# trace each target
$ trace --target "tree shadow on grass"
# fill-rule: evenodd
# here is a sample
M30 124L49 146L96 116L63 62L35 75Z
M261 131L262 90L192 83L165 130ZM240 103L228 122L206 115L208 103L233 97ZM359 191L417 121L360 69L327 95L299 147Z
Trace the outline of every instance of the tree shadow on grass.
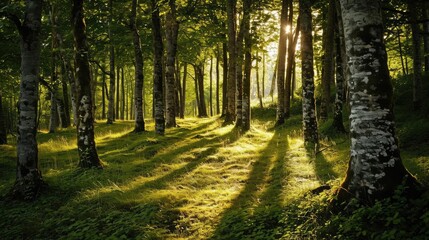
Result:
M271 211L273 208L280 209L282 205L281 199L281 195L283 188L283 182L287 175L285 167L285 154L288 148L287 138L285 138L286 134L281 134L277 130L274 135L255 163L254 163L251 171L243 189L237 197L232 202L231 206L224 212L218 225L210 239L256 239L254 238L264 239L271 238L259 229L274 228L278 223L278 216L272 215L275 211Z
M320 152L315 155L317 156L314 156L314 152L311 152L307 151L307 154L314 159L314 167L315 173L317 177L322 183L326 183L327 181L332 180L338 178L338 174L333 170L333 166L332 163L327 160L323 152Z

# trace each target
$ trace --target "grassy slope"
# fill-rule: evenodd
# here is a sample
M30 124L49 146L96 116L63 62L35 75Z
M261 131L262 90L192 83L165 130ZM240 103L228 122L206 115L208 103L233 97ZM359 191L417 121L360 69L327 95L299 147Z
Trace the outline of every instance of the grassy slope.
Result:
M104 239L108 238L167 239L242 239L248 237L252 239L268 239L282 236L289 223L282 214L291 207L296 207L298 200L312 189L326 183L337 184L343 176L347 166L349 141L346 136L335 136L323 137L321 152L316 155L304 149L300 131L301 125L299 115L291 118L284 127L272 129L275 109L254 109L252 129L248 133L240 134L231 126L221 127L221 121L217 118L179 120L180 128L168 129L165 138L150 132L139 134L130 133L133 126L132 122L118 122L113 125L96 124L96 138L99 154L105 165L105 170L76 171L77 157L74 129L67 129L56 134L38 133L40 166L45 180L49 185L49 190L33 203L0 202L0 239L34 238L45 239ZM410 170L427 183L429 166L428 131L422 133L421 127L429 125L422 120L402 117L399 132L406 142L402 141L404 161ZM0 194L4 196L14 181L15 148L13 144L0 147ZM417 134L417 143L415 137L409 137L410 132ZM153 124L148 123L149 132L153 130ZM321 130L328 128L326 123Z

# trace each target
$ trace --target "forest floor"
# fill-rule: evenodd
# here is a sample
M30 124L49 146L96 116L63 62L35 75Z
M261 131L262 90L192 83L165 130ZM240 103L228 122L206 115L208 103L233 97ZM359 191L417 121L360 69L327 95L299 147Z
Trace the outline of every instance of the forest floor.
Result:
M289 119L284 126L273 128L276 108L253 109L253 118L251 130L242 134L232 126L222 127L222 121L219 117L178 119L179 127L166 130L165 136L159 136L153 133L154 124L148 120L146 133L132 133L133 121L116 121L112 126L100 121L95 126L97 148L105 170L77 170L76 130L72 128L58 131L55 135L40 131L38 135L40 168L49 187L36 201L29 203L0 201L0 239L279 239L314 239L315 235L307 228L318 222L314 214L307 214L315 208L300 205L302 201L323 201L327 199L311 200L310 191L325 184L336 187L345 174L349 157L349 140L347 135L335 135L328 130L329 122L321 126L322 137L320 149L317 153L305 150L301 134L301 116L297 114ZM429 127L425 120L413 119L405 112L399 116L398 131L401 142L403 160L408 169L427 185L429 181ZM14 184L16 150L12 137L9 145L0 146L0 195L4 196Z

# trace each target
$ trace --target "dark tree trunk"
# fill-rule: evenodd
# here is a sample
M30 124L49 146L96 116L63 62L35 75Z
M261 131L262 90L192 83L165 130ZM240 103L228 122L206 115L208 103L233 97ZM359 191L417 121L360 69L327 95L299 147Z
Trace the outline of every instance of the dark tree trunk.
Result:
M116 106L115 107L115 111L114 118L115 120L120 119L120 85L120 71L121 67L119 66L117 66L116 71L116 93L115 102Z
M236 110L236 121L235 125L238 127L241 127L243 123L243 88L243 69L244 55L244 51L243 49L244 45L243 41L245 28L244 26L244 22L242 19L239 29L236 42L236 94L235 92Z
M222 93L222 117L226 117L228 102L227 93L228 73L229 73L228 66L227 46L226 43L223 43L223 48L222 46L223 54L223 74Z
M58 79L57 63L59 59L58 58L57 50L59 46L58 42L57 33L57 24L56 26L57 16L55 6L53 5L50 10L51 34L51 87L52 91L50 93L50 104L51 102L50 110L49 133L55 133L56 129L59 125L60 121L58 110Z
M68 87L65 75L66 74L65 71L64 67L62 67L62 82L61 80L62 86L62 100L64 115L64 117L62 117L62 128L68 128L70 125L70 110L69 105L70 107L69 100Z
M207 110L205 101L204 90L204 74L202 66L198 65L194 65L195 75L196 87L197 97L198 113L198 117L207 117Z
M244 53L245 57L244 64L243 95L242 102L242 130L246 131L250 130L251 115L250 100L250 90L251 76L252 62L251 49L252 45L251 41L252 41L250 34L250 13L252 2L252 0L244 0L243 5L243 27L244 49Z
M260 108L263 108L263 104L262 99L261 89L260 84L261 86L259 79L260 79L259 74L259 65L258 52L256 52L256 81L257 93L257 97L259 101ZM263 55L263 61L265 60Z
M282 5L280 17L280 34L278 48L278 53L277 60L278 58L277 69L277 90L278 94L277 113L276 125L280 125L284 123L285 119L285 113L284 115L285 105L285 71L286 49L287 35L286 30L288 19L288 10L289 0L282 0Z
M106 119L106 106L105 102L107 93L106 78L106 74L104 73L103 73L102 78L102 119Z
M183 69L184 68L182 83L182 90L181 95L182 93L181 100L182 98L181 105L181 110L180 115L181 113L181 118L184 118L185 114L186 102L186 90L187 72L187 63L184 63Z
M345 90L344 86L345 80L345 75L347 66L347 62L345 56L344 34L341 15L341 11L338 0L336 0L335 5L336 10L335 15L337 22L335 26L335 38L336 54L335 58L336 66L336 95L335 100L334 113L332 127L335 131L342 133L346 132L344 127L343 120L343 105L345 98Z
M77 127L77 142L79 157L79 167L84 168L92 168L90 167L102 168L102 165L97 153L94 135L94 127L93 123L94 121L92 107L91 80L88 56L88 48L86 40L86 27L84 17L83 0L73 0L72 15L72 23L75 51L75 63L76 69L78 69L76 74L79 87L78 94L78 113L79 119Z
M124 74L124 67L122 67L121 70L121 110L120 119L123 120L124 120L125 108L125 91Z
M423 12L423 18L425 21L423 24L423 28L424 36L423 34L424 52L424 61L425 71L428 75L429 71L429 3L428 1L424 1L422 10Z
M296 29L294 35L290 32L289 44L287 62L286 74L285 89L285 117L288 118L290 117L290 112L291 98L293 98L292 82L293 70L295 62L296 45L298 41L299 31L300 19L298 16ZM292 14L292 10L290 14Z
M400 56L401 63L402 69L403 74L404 76L408 74L407 73L404 62L404 56L402 47L401 36L401 32L400 27L397 27L397 32L396 30L397 34L398 44L398 49Z
M212 99L213 91L213 58L211 58L210 61L209 78L209 102L210 116L213 116L213 103Z
M181 94L182 90L181 83L180 66L178 58L176 56L175 73L175 108L176 116L179 116L180 118L180 108L182 100L181 98Z
M166 99L166 112L165 125L167 128L176 127L176 102L175 95L176 91L175 86L175 67L177 47L177 41L178 35L179 25L176 19L176 7L175 0L169 0L169 8L166 15L165 29L166 41L166 66L165 70L166 92L165 91Z
M271 98L273 103L274 101L274 94L276 83L277 76L278 62L278 57L277 55L277 59L275 63L271 80L271 85L269 95Z
M345 179L338 191L338 201L345 201L352 197L356 198L362 201L372 203L374 200L392 196L397 187L401 185L406 177L406 184L413 187L415 180L407 171L402 163L395 133L395 127L393 109L393 90L389 75L386 50L383 40L383 28L381 12L381 2L370 0L340 0L344 27L346 49L351 77L349 81L350 103L351 112L350 119L351 153L349 165Z
M220 65L219 61L220 57L220 53L219 46L217 47L216 56L216 94L216 114L220 114L220 90Z
M413 102L414 110L420 110L422 102L422 61L421 63L422 56L420 51L421 45L421 38L420 34L421 30L417 21L419 9L416 0L407 0L408 8L409 12L410 12L409 16L409 20L411 25L412 37L412 42L413 64Z
M303 132L305 144L311 146L308 144L318 144L318 134L316 116L314 94L314 76L312 32L313 28L312 25L311 4L311 0L300 0L300 15L301 21L300 25L301 33L301 50L302 72L302 100L303 122Z
M152 0L152 27L153 41L154 57L154 61L153 88L154 86L153 95L154 110L155 126L155 132L160 135L164 135L165 129L164 109L163 96L163 46L161 30L161 21L159 15L159 10L156 0Z
M6 122L6 115L4 114L4 110L2 102L2 92L0 89L0 145L7 144L7 139Z
M228 50L229 54L228 71L228 77L226 91L227 104L224 123L225 125L233 123L235 119L236 93L236 68L237 64L236 49L236 0L227 0L227 14L228 36Z
M109 75L110 79L109 90L108 105L107 120L107 124L113 124L113 123L115 119L114 113L115 115L115 105L114 107L115 101L115 64L114 47L112 41L113 36L112 35L112 29L113 19L112 21L113 11L112 0L108 1L109 12L109 16L108 33L110 45L109 48L109 54L110 52L109 59L110 70Z
M329 0L327 19L325 30L323 34L323 42L324 54L322 64L322 83L321 81L322 88L321 101L320 108L319 117L321 121L326 121L328 118L328 114L330 107L331 103L330 96L331 83L333 82L334 76L334 33L335 7L335 0Z

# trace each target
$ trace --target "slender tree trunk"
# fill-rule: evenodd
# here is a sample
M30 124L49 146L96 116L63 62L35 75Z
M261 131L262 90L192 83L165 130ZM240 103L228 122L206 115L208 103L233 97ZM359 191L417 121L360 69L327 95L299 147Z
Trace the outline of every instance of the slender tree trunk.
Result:
M182 99L181 98L181 91L182 93L181 84L180 66L178 58L176 56L175 73L175 110L176 116L179 116L180 118L180 108Z
M92 107L94 122L96 122L96 92L97 88L98 74L98 68L96 67L92 68L90 68L90 72L92 69L93 74L91 80L91 93L93 106ZM58 103L60 103L59 100Z
M428 75L429 71L429 5L428 1L423 1L423 19L425 20L423 24L423 28L424 36L423 34L424 50L424 61L425 71Z
M398 43L398 48L400 56L401 63L403 75L405 76L407 73L404 63L404 56L402 48L401 35L400 27L397 27L397 32L396 30Z
M11 196L16 199L31 200L35 199L39 194L41 189L44 185L41 172L38 167L38 149L36 137L37 131L37 127L38 83L40 59L40 39L42 4L42 0L35 0L31 2L27 1L25 7L25 14L24 21L18 26L20 34L21 58L21 69L20 92L18 106L18 122L17 159L16 178L15 183L11 191Z
M281 17L280 30L280 34L278 48L278 54L277 59L278 57L277 72L277 90L278 94L277 113L276 125L280 125L284 123L285 119L285 116L284 112L285 108L285 67L286 51L286 47L287 35L286 30L288 19L288 4L289 4L288 0L282 0L282 5L280 19Z
M226 117L228 103L227 92L228 77L229 71L228 66L229 66L228 62L227 45L226 43L223 43L223 48L222 46L223 52L223 74L222 93L222 113L221 117Z
M155 124L155 132L160 135L164 135L165 129L164 109L163 98L163 45L161 32L161 21L159 15L159 10L156 0L152 0L152 30L153 38L154 60L154 64L153 85L154 89L153 92L153 96Z
M336 66L336 93L333 119L332 128L341 133L346 133L344 126L343 121L343 105L345 98L345 94L344 87L346 67L347 62L345 58L344 34L341 15L341 11L338 0L336 0L335 5L336 10L335 14L337 22L335 25L335 38L336 54L335 58Z
M144 102L143 95L144 74L143 73L143 58L141 46L141 42L139 33L136 22L138 0L133 0L132 3L130 21L130 28L132 32L133 38L134 53L135 65L135 82L134 103L134 107L136 114L134 132L140 132L145 131L145 127L143 107Z
M236 69L236 91L235 95L236 107L236 121L235 125L238 127L241 127L243 123L243 88L243 73L244 51L244 45L243 41L245 28L244 26L244 22L242 19L239 29L236 42L236 64L237 62Z
M261 90L259 78L259 65L258 52L256 52L256 81L257 93L257 97L259 101L260 108L263 108L263 106Z
M300 14L301 22L300 26L301 30L301 50L302 72L302 92L303 130L304 140L306 145L313 144L318 145L318 133L316 117L314 94L314 73L313 56L312 29L313 31L312 22L311 0L300 0Z
M69 105L70 107L69 100L68 87L65 75L66 75L66 73L64 68L62 65L62 77L61 81L62 85L62 103L63 105L64 117L62 117L62 128L68 128L70 125L70 110Z
M322 83L321 81L322 88L321 101L320 108L319 117L321 121L326 121L328 118L328 114L330 107L330 95L331 83L333 82L334 76L334 32L335 4L335 0L329 0L329 4L327 18L327 22L323 36L323 43L324 53L322 65Z
M73 125L76 126L77 126L78 117L77 116L77 94L76 81L75 76L72 70L72 68L70 62L66 59L64 57L63 61L64 67L67 74L67 77L69 81L70 87L70 97L72 110L73 116Z
M217 46L216 57L216 94L216 114L220 114L220 91L219 93L220 87L220 65L219 61L220 57L220 51L219 46Z
M113 123L115 119L114 113L115 115L115 105L114 107L115 99L115 66L114 47L112 41L113 36L112 35L112 31L113 19L112 21L113 11L112 0L108 1L109 12L108 33L110 43L109 50L110 55L109 58L110 71L109 73L110 77L108 105L107 120L107 124L113 124Z
M224 125L231 124L235 121L236 92L236 68L237 64L236 49L236 0L227 0L227 14L228 36L228 49L229 53L228 74L227 86L226 90L227 104Z
M7 139L6 122L6 117L4 113L4 108L2 102L2 92L0 89L0 145L7 144Z
M166 38L166 67L165 71L166 83L166 112L165 125L167 128L176 127L176 106L175 91L176 93L175 84L175 76L174 78L176 68L175 67L177 47L177 42L179 25L176 19L176 7L175 0L168 0L169 8L166 14L165 30Z
M57 102L58 84L58 74L57 67L58 57L57 50L59 46L58 42L57 33L57 27L56 23L57 17L56 10L54 5L52 5L50 10L51 34L51 51L52 49L51 56L51 87L52 91L50 93L50 101L51 105L50 110L49 133L55 133L56 129L59 125L60 119L59 119Z
M271 85L269 95L271 98L273 103L274 101L274 95L276 83L277 76L278 62L278 57L277 55L277 59L275 63L271 80Z
M123 120L124 120L125 108L125 85L124 80L125 82L124 75L124 67L121 67L121 110L120 119Z
M73 0L72 15L73 34L74 38L75 52L75 63L77 71L77 78L79 86L78 97L78 109L79 119L77 127L77 142L79 157L79 167L84 168L92 168L90 167L102 168L102 165L97 153L94 135L94 128L93 123L94 121L92 107L91 80L88 56L88 48L86 40L86 27L84 17L83 0Z
M182 90L181 95L182 93L181 110L181 118L184 118L185 114L186 102L186 90L187 72L187 63L184 63L183 69L184 67L183 73L183 77L182 82L183 80L182 86Z
M252 0L244 0L243 5L243 27L244 49L244 53L245 57L244 64L244 72L242 102L242 130L246 131L250 130L251 115L250 100L250 90L252 62L251 49L252 46L250 32L250 13L252 2Z
M213 58L211 58L210 61L209 78L209 100L210 116L213 116L213 103L212 99L213 91Z
M101 117L103 120L106 119L106 106L105 102L107 90L106 81L106 75L107 74L103 73L102 78L102 117Z
M351 76L349 81L350 101L351 112L350 119L351 155L346 177L338 192L338 201L344 201L352 197L371 203L376 199L392 196L396 188L403 183L404 178L407 178L407 184L414 183L415 179L408 173L402 163L395 133L395 128L392 99L393 91L388 71L386 50L383 41L383 28L381 12L381 2L370 0L340 0L344 27L346 49L349 62L349 67Z
M202 111L200 103L200 100L198 84L198 78L199 74L198 73L198 69L196 65L193 65L194 71L194 82L195 98L196 96L195 100L198 111L198 116Z
M115 91L116 89L115 95L116 93L115 102L115 111L114 118L115 120L120 119L120 114L119 116L120 108L120 71L121 67L117 64L116 71L116 86Z
M421 30L417 21L418 12L419 12L416 0L407 0L408 9L411 14L409 14L409 20L411 25L413 61L413 104L414 110L420 110L422 102L422 64L421 60L422 58L420 50L421 44L421 39L420 32Z
M266 69L266 54L267 53L263 52L262 61L262 66L263 64L262 71L262 81L261 88L262 86L261 91L261 98L263 99L265 96L265 85Z
M196 64L195 66L194 64L195 72L195 78L198 83L197 85L198 87L197 91L198 93L198 117L207 117L207 110L205 101L204 88L204 71L202 66Z
M295 32L295 34L290 33L289 44L288 52L287 65L286 72L285 93L285 117L288 118L290 117L290 112L291 98L293 98L293 91L291 91L292 87L292 77L293 69L295 62L296 45L298 41L299 31L300 19L298 16L297 22L297 26ZM292 14L292 10L290 14Z

